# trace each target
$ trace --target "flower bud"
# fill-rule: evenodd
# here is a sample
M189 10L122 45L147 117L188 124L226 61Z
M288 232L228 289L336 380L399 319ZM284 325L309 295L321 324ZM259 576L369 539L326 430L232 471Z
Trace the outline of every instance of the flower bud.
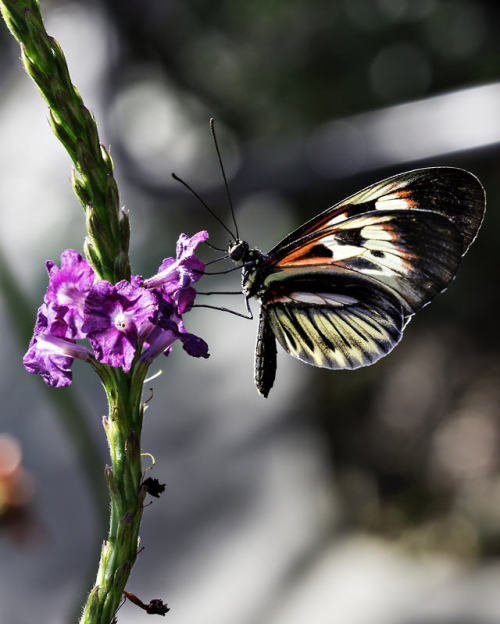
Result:
M120 230L121 247L126 253L129 247L130 231L130 227L129 212L122 208L119 222Z
M82 205L86 208L90 203L90 197L87 190L86 186L82 180L78 176L75 170L73 169L71 182L72 182L73 189L79 200Z
M89 237L86 237L84 244L84 252L87 259L92 266L94 270L98 276L103 276L103 268L101 260L96 251L94 246Z

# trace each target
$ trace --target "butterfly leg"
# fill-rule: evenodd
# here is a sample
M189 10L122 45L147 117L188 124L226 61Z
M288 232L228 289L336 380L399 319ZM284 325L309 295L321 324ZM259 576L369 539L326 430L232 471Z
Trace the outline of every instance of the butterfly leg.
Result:
M200 307L222 311L227 312L232 314L249 320L253 319L253 314L250 308L249 302L249 298L247 296L245 300L247 312L243 313L223 307L219 306L214 306L207 304L194 304L193 307Z

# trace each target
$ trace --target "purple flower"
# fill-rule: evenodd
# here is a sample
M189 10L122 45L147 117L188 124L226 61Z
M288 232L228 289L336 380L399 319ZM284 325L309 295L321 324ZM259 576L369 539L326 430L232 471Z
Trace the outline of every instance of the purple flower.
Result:
M60 267L49 260L46 264L49 276L49 282L43 305L39 308L33 337L23 361L27 371L40 374L48 385L61 387L72 383L71 366L74 358L88 360L93 357L99 362L130 371L134 359L144 347L143 360L150 361L161 352L168 354L174 341L179 339L188 353L196 357L208 357L208 347L202 339L186 331L181 316L192 308L197 291L191 286L203 276L204 263L194 255L197 245L208 238L208 232L202 231L191 237L181 234L177 244L177 257L164 259L157 275L144 282L140 276L131 277L131 282L124 280L114 285L104 280L97 280L94 272L89 263L75 250L67 250L62 253ZM76 344L76 339L88 339L93 349Z
M68 338L75 339L85 338L85 334L82 330L84 302L95 280L95 274L89 263L77 252L73 250L65 250L61 255L61 268L51 261L47 261L46 265L49 276L49 283L44 300L47 305L55 312L57 320L61 323L59 331L55 334ZM64 324L65 330L64 334L60 333Z
M201 357L205 359L209 357L208 346L206 342L201 338L193 334L187 332L178 336L183 343L183 347L186 352L190 355L194 357L200 358Z
M184 331L182 332L172 326L172 329L153 331L148 339L148 347L141 356L141 359L150 362L163 352L166 356L171 352L172 345L175 340L180 340L183 344L184 349L190 356L207 358L209 357L208 346L206 342L201 338L193 334Z
M147 348L141 357L145 360L151 361L162 352L166 355L171 351L172 343L178 339L183 343L183 347L190 356L209 358L208 346L204 340L186 331L183 322L180 310L185 311L192 306L196 292L192 287L181 292L182 304L178 304L173 296L164 294L158 288L153 291L157 300L157 308L151 320L154 327L147 337L145 344Z
M194 303L196 295L196 291L193 287L188 287L180 291L175 298L177 303L177 312L181 315L185 313L190 311Z
M150 361L159 354L163 352L167 355L171 350L172 343L178 339L183 343L183 347L191 356L209 358L207 343L200 338L186 331L181 316L192 308L196 295L196 290L191 286L202 278L205 266L203 262L194 255L197 245L206 240L208 236L207 231L201 231L191 237L181 233L177 243L176 258L168 258L163 260L156 275L144 281L143 286L152 289L157 299L158 307L155 316L151 319L155 327L149 334L145 342L146 350L142 355L143 359Z
M140 286L140 278L134 276L131 282L123 280L114 285L104 280L97 282L92 288L85 301L84 318L82 329L86 334L94 350L97 360L115 367L121 366L125 372L129 371L134 358L139 340L152 329L149 319L153 317L157 306L157 300L152 292Z
M198 244L208 239L208 232L204 231L200 231L191 238L184 234L181 234L177 242L176 255L176 259L171 257L163 260L156 275L144 281L144 287L149 288L162 287L163 292L167 294L173 294L183 289L188 288L193 284L202 278L205 266L203 262L193 254Z
M40 374L48 386L62 387L70 384L72 380L71 365L75 357L86 360L91 356L90 349L76 345L75 339L86 338L82 329L84 301L95 279L95 274L87 261L75 250L66 250L61 255L61 268L51 261L47 261L46 265L49 276L49 282L43 305L39 308L33 336L28 350L23 359L26 370L31 373Z
M63 387L71 384L72 378L71 366L74 358L88 360L91 355L89 348L78 345L73 341L60 337L66 333L60 321L55 318L54 312L45 304L39 308L33 336L30 342L29 348L23 359L24 366L28 372L41 375L46 384L53 387Z

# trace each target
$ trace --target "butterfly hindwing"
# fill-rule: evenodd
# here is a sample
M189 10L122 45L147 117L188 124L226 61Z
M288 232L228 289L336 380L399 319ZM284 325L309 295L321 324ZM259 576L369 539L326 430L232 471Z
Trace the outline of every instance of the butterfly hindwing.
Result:
M271 290L262 307L262 312L280 344L288 353L306 363L331 369L353 369L373 363L388 353L400 340L405 322L404 312L399 301L388 291L346 272L341 271L326 277L316 273L295 278L284 279Z

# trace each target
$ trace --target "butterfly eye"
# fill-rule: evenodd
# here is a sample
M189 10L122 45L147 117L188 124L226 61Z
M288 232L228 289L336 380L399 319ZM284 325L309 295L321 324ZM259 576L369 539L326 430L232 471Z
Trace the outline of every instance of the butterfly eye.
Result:
M228 252L230 259L236 262L245 261L248 255L249 249L249 245L244 241L238 241L233 242L229 247Z

